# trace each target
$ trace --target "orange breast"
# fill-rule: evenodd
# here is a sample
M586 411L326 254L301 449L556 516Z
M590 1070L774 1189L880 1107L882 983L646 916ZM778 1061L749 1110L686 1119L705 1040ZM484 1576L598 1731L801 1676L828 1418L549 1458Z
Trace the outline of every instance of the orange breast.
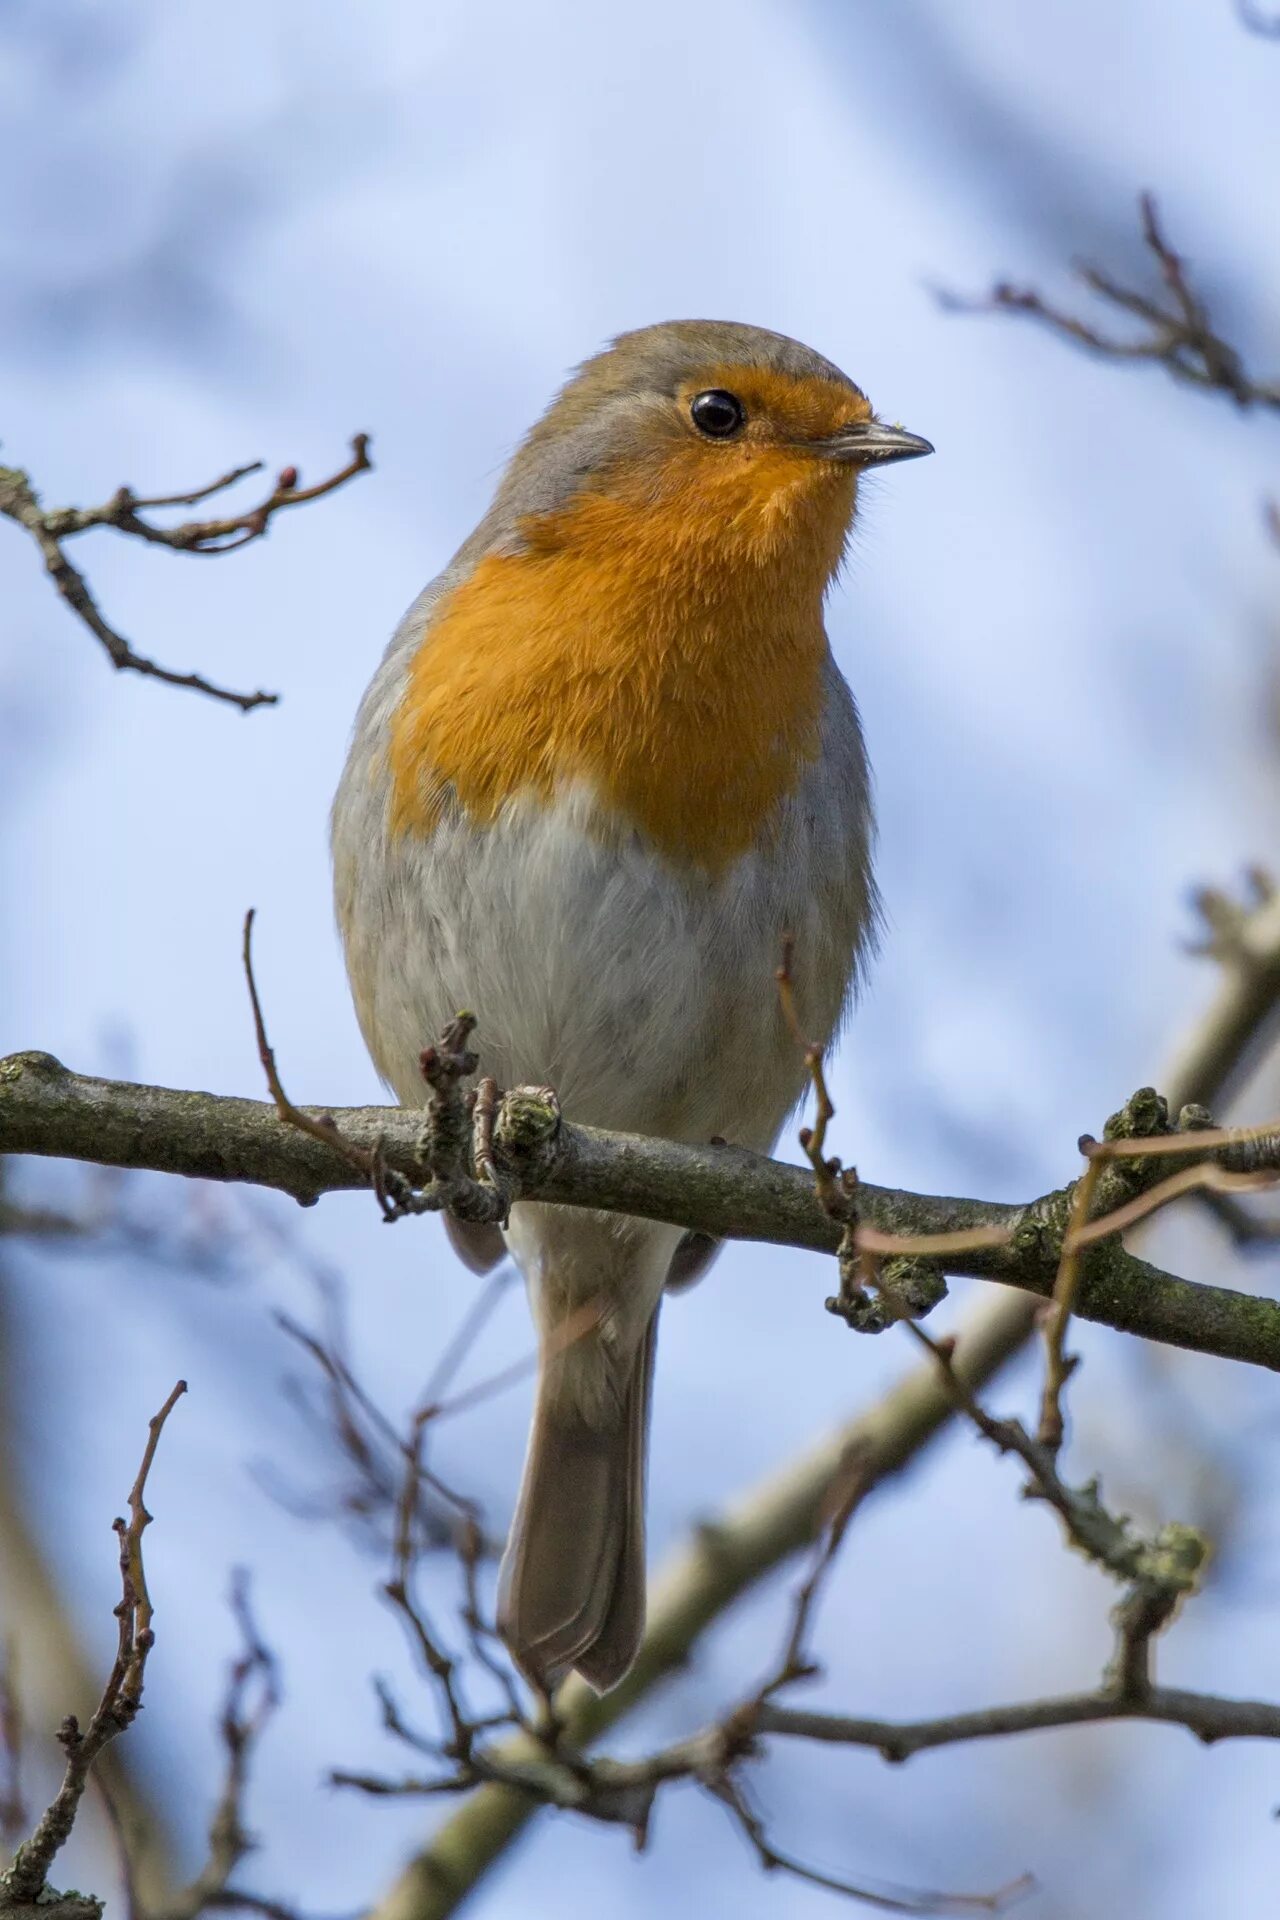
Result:
M819 746L824 588L839 558L852 506L852 478L829 472L818 489L811 468L780 452L762 451L707 472L705 463L670 461L655 504L653 487L583 495L567 509L526 525L527 552L486 557L437 610L410 670L388 743L395 831L429 833L451 796L477 822L491 821L508 798L530 792L548 801L564 785L587 781L622 828L638 829L671 858L715 871L752 845Z

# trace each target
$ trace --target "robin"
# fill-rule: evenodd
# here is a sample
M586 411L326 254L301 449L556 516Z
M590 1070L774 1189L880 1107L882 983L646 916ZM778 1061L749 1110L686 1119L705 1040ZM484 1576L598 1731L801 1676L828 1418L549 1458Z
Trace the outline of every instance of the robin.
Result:
M502 1085L549 1082L575 1121L695 1143L720 1135L764 1151L802 1092L804 1066L778 1006L773 980L785 933L794 935L794 996L805 1032L824 1043L835 1031L877 927L869 773L856 706L828 648L822 608L846 547L863 470L933 451L926 440L876 419L862 390L819 354L778 334L739 324L688 320L630 331L578 369L512 458L486 517L404 616L361 705L331 819L337 910L359 1023L378 1071L404 1105L422 1104L421 1047L461 1007L478 1012L486 1067ZM618 1684L643 1635L646 1442L658 1311L666 1287L693 1278L715 1253L714 1242L647 1220L520 1201L504 1231L449 1222L459 1254L479 1271L509 1250L528 1281L541 1366L523 1479L499 1580L499 1627L518 1665L544 1687L574 1668L599 1692Z

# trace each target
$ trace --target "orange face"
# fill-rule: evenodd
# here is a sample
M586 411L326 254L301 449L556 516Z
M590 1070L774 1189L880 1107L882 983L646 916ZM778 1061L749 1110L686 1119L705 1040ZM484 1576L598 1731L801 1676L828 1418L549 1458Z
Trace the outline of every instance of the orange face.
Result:
M665 857L718 871L759 839L777 805L817 751L825 638L821 607L854 515L857 463L827 444L870 419L869 403L847 383L751 367L714 365L683 384L673 400L638 414L618 447L561 506L518 519L519 548L487 553L433 614L392 724L390 752L395 830L427 833L450 804L483 825L519 794L549 804L559 790L586 782L614 831L643 833ZM731 434L708 435L695 422L698 395L733 397L743 414Z
M698 433L689 408L701 391L725 391L740 401L746 419L739 433L717 444L756 454L766 449L789 451L800 465L818 459L817 449L845 429L865 423L872 416L869 402L859 391L842 382L818 376L797 377L766 368L729 365L710 369L683 382L676 397L679 411L689 418L691 438L706 446L708 437Z
M684 381L671 402L640 420L567 508L522 523L524 536L541 548L573 535L594 502L617 501L641 516L658 515L648 537L665 550L670 542L700 546L709 562L713 554L751 565L790 545L790 566L806 574L821 594L841 555L854 507L856 464L829 449L843 431L867 422L872 414L866 398L845 383L817 377L795 378L765 368L710 366ZM741 409L742 425L722 438L699 430L693 412L699 398L734 400ZM646 531L637 523L634 536L644 541Z

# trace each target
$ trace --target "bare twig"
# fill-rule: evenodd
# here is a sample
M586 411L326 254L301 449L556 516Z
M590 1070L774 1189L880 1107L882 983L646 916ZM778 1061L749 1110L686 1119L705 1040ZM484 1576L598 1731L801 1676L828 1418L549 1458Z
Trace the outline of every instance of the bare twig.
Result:
M875 1749L888 1761L901 1763L919 1751L977 1740L1109 1720L1149 1721L1185 1727L1205 1744L1236 1738L1280 1739L1280 1704L1235 1699L1155 1686L1136 1699L1103 1688L917 1721L895 1722L794 1708L770 1702L761 1707L756 1728L761 1735L810 1739Z
M1059 1476L1054 1447L1032 1437L1018 1420L991 1416L955 1369L957 1342L951 1338L936 1340L915 1323L907 1322L908 1331L932 1356L947 1395L997 1451L1015 1453L1029 1470L1028 1495L1053 1507L1071 1544L1118 1580L1168 1596L1161 1624L1170 1617L1178 1601L1196 1586L1208 1553L1206 1542L1192 1529L1175 1523L1163 1528L1151 1541L1136 1533L1126 1518L1112 1515L1102 1504L1096 1481L1078 1489L1070 1486ZM1156 1628L1148 1625L1147 1639Z
M1151 1692L1151 1642L1196 1585L1208 1552L1207 1542L1191 1528L1170 1524L1148 1541L1103 1506L1096 1481L1081 1490L1068 1486L1058 1473L1057 1458L1063 1435L1061 1393L1075 1363L1064 1351L1065 1328L1080 1284L1083 1250L1090 1240L1139 1215L1133 1202L1119 1204L1101 1221L1090 1223L1096 1196L1105 1191L1113 1198L1139 1175L1143 1148L1151 1156L1172 1146L1186 1154L1189 1135L1196 1148L1225 1146L1238 1154L1247 1136L1250 1147L1271 1139L1272 1128L1213 1130L1202 1107L1184 1107L1175 1140L1134 1137L1167 1130L1167 1105L1146 1089L1108 1122L1106 1141L1080 1140L1087 1166L1068 1197L1056 1282L1047 1314L1045 1378L1038 1434L1034 1440L1018 1420L993 1418L955 1369L955 1338L934 1339L900 1300L864 1248L842 1256L855 1273L841 1288L850 1298L869 1284L884 1296L886 1322L898 1319L933 1359L945 1391L981 1434L1003 1452L1016 1452L1030 1472L1025 1493L1054 1507L1072 1544L1128 1587L1113 1616L1117 1632L1116 1655L1101 1692L1127 1703L1143 1702ZM791 1638L777 1673L741 1710L747 1725L756 1725L759 1707L789 1682L810 1672L800 1653L808 1609L859 1495L856 1486L800 1594ZM1159 1204L1184 1191L1192 1168L1159 1184L1145 1198ZM829 1211L839 1206L839 1188L834 1199L818 1180L818 1195Z
M815 1117L813 1126L800 1128L798 1139L813 1169L819 1200L832 1217L846 1221L853 1218L842 1181L840 1161L829 1161L825 1155L826 1132L835 1112L826 1083L823 1046L805 1037L800 1021L795 997L793 968L795 947L794 936L789 933L784 936L782 960L776 972L779 1001L784 1018L802 1054L815 1096ZM852 1181L856 1185L856 1174L851 1174Z
M357 1146L347 1140L330 1115L315 1116L295 1106L285 1092L268 1035L254 972L252 956L252 932L257 910L251 907L245 913L242 936L242 963L249 995L259 1057L280 1120L331 1147L373 1186L377 1176L377 1151Z
M1099 1155L1088 1160L1084 1174L1074 1187L1052 1299L1044 1315L1046 1361L1038 1437L1041 1445L1052 1452L1061 1446L1064 1430L1061 1395L1076 1361L1065 1352L1066 1329L1080 1285L1083 1246L1082 1233L1090 1218L1103 1163Z
M527 1368L522 1365L504 1371L449 1400L437 1397L442 1380L439 1376L411 1419L407 1438L400 1445L403 1463L394 1524L390 1574L381 1591L399 1614L419 1663L435 1692L443 1723L442 1735L431 1741L409 1731L384 1682L377 1687L385 1727L448 1769L427 1780L389 1781L381 1777L336 1770L331 1781L375 1794L456 1792L488 1780L507 1778L502 1765L477 1744L483 1734L516 1725L537 1742L555 1795L567 1794L582 1810L611 1820L619 1817L615 1780L599 1783L557 1750L554 1716L535 1724L523 1707L509 1662L494 1656L497 1633L481 1614L477 1582L477 1567L487 1548L479 1506L446 1487L425 1465L426 1439L438 1420L500 1390ZM452 1539L462 1568L464 1596L461 1614L471 1654L500 1689L506 1708L495 1714L474 1715L465 1701L460 1658L447 1650L416 1597L415 1570L423 1539L419 1510L423 1484L455 1503L461 1517ZM588 1301L556 1330L555 1341L562 1346L582 1337L598 1320L597 1304ZM564 1784L565 1768L573 1778L572 1787Z
M761 1817L754 1811L739 1783L727 1777L716 1787L716 1796L727 1808L766 1872L781 1871L800 1881L846 1897L877 1910L910 1915L966 1915L1003 1912L1034 1887L1032 1876L1024 1875L992 1893L973 1895L880 1888L825 1874L778 1850L768 1837Z
M1065 1352L1066 1327L1080 1288L1085 1249L1118 1234L1188 1193L1209 1189L1230 1192L1274 1187L1280 1175L1276 1154L1280 1131L1272 1120L1254 1128L1214 1128L1203 1107L1185 1106L1175 1129L1167 1130L1167 1105L1145 1089L1108 1125L1109 1137L1100 1142L1084 1135L1079 1143L1086 1160L1085 1172L1073 1187L1053 1295L1044 1319L1046 1362L1038 1435L1040 1445L1056 1452L1063 1442L1062 1391L1076 1362ZM1190 1153L1220 1155L1189 1166L1152 1185L1142 1163L1175 1154L1184 1158ZM1099 1218L1091 1215L1110 1161L1113 1174L1110 1189L1111 1205ZM1156 1127L1155 1137L1133 1138L1135 1115L1140 1125ZM1129 1199L1117 1197L1139 1180L1146 1188Z
M1072 1544L1126 1586L1112 1616L1117 1635L1114 1660L1089 1705L1095 1710L1141 1712L1153 1694L1152 1642L1198 1582L1209 1548L1198 1532L1181 1525L1167 1525L1149 1540L1103 1506L1096 1481L1079 1490L1064 1483L1056 1464L1063 1436L1062 1391L1076 1363L1065 1351L1065 1330L1081 1284L1085 1250L1197 1186L1260 1178L1251 1163L1235 1175L1219 1165L1193 1165L1126 1200L1124 1196L1144 1175L1143 1160L1168 1152L1225 1150L1244 1163L1275 1148L1275 1127L1215 1130L1203 1107L1187 1105L1170 1131L1167 1104L1145 1089L1108 1122L1106 1140L1080 1139L1086 1168L1067 1195L1054 1292L1045 1315L1046 1364L1038 1433L1034 1440L1018 1420L991 1417L955 1366L955 1339L933 1339L875 1261L875 1241L853 1227L852 1192L821 1149L833 1110L822 1083L820 1049L808 1048L804 1057L817 1086L824 1130L814 1165L816 1195L824 1210L842 1223L840 1300L833 1302L856 1325L868 1287L881 1295L883 1324L899 1319L934 1361L944 1390L989 1442L1020 1457L1030 1473L1024 1492L1054 1507ZM814 1672L803 1650L809 1613L865 1483L855 1479L797 1597L791 1633L776 1673L738 1710L737 1725L758 1732L762 1711L787 1685ZM722 1794L768 1865L769 1852L740 1789L726 1773ZM788 954L777 977L796 1036ZM1095 1201L1105 1195L1109 1210L1094 1221ZM961 1235L951 1235L947 1251L958 1252ZM1223 1703L1209 1699L1204 1708L1210 1713ZM1076 1695L1069 1711L1082 1711ZM1280 1733L1280 1707L1273 1720Z
M1162 282L1163 294L1155 297L1128 287L1097 266L1082 262L1075 267L1077 278L1106 304L1141 323L1144 331L1132 338L1118 337L1081 318L1056 308L1036 291L999 281L986 296L971 300L948 293L940 296L948 310L969 313L1004 312L1029 316L1091 352L1110 359L1162 364L1176 380L1228 395L1238 407L1280 410L1280 382L1258 379L1247 371L1238 352L1213 329L1206 306L1189 281L1184 260L1170 245L1163 232L1154 195L1144 192L1139 199L1141 235Z
M300 486L296 467L283 468L270 491L258 505L238 514L166 527L147 522L140 517L144 511L200 503L263 468L260 461L234 469L191 493L143 498L122 487L102 506L86 509L45 510L43 517L53 537L63 540L93 529L106 527L180 552L214 554L235 550L264 536L277 513L327 496L373 465L368 456L369 436L363 433L353 436L349 461L327 478L306 488Z
M822 1593L832 1573L851 1520L876 1480L874 1453L865 1443L851 1446L826 1493L827 1523L815 1542L809 1568L795 1591L788 1633L776 1668L741 1712L750 1723L756 1707L793 1682L813 1677L817 1670L807 1649L811 1624Z
M335 1320L326 1339L318 1336L280 1312L276 1323L315 1363L323 1378L325 1426L356 1475L355 1487L336 1498L301 1509L311 1517L330 1517L336 1508L365 1522L376 1516L394 1524L400 1509L405 1461L410 1457L408 1444L358 1381L343 1350L340 1325ZM459 1527L475 1519L474 1504L450 1488L419 1459L418 1474L430 1503L420 1497L415 1512L421 1530L414 1550L458 1549ZM485 1536L480 1549L483 1557L494 1557L497 1546ZM299 1510L299 1501L288 1502Z
M252 930L256 911L250 907L245 916L242 940L242 963L250 999L259 1055L279 1119L308 1137L332 1148L374 1193L386 1222L446 1208L464 1220L490 1224L505 1222L512 1196L496 1178L495 1139L498 1129L513 1135L513 1115L519 1114L523 1134L537 1145L551 1137L560 1120L554 1094L548 1089L517 1089L496 1112L496 1090L490 1080L483 1087L477 1119L460 1086L479 1064L466 1045L476 1022L473 1014L462 1012L447 1024L438 1044L422 1049L422 1074L431 1092L419 1121L410 1175L388 1163L381 1134L368 1147L350 1138L327 1111L316 1114L296 1106L286 1095L268 1037L252 961ZM479 1150L483 1164L468 1172L468 1152Z
M74 1717L66 1717L57 1734L67 1758L62 1784L28 1841L20 1847L7 1873L0 1877L0 1912L38 1900L45 1889L49 1866L71 1832L92 1767L102 1749L131 1724L141 1706L146 1663L154 1639L153 1614L142 1557L142 1535L151 1518L145 1506L146 1483L164 1424L187 1385L179 1380L158 1414L152 1418L142 1461L129 1496L130 1520L117 1519L113 1524L119 1540L122 1596L115 1610L118 1626L117 1654L98 1706L83 1733Z
M351 460L329 478L307 488L299 487L296 468L286 467L267 496L253 509L236 515L166 527L144 518L144 512L180 505L194 505L259 470L261 462L233 469L208 485L186 494L142 498L123 487L100 507L44 509L25 471L0 467L0 512L22 527L34 538L54 587L71 610L98 639L114 667L199 692L245 711L277 702L278 695L262 691L238 692L215 684L198 673L179 673L138 652L104 617L83 574L70 562L63 547L70 538L96 528L107 528L186 554L218 554L236 550L264 536L277 512L327 495L370 466L367 434L353 438Z
M1135 1225L1177 1199L1191 1193L1202 1193L1223 1196L1274 1189L1280 1176L1276 1171L1234 1172L1213 1162L1186 1168L1107 1214L1080 1227L1075 1234L1076 1246L1083 1248ZM1268 1135L1276 1130L1269 1124Z

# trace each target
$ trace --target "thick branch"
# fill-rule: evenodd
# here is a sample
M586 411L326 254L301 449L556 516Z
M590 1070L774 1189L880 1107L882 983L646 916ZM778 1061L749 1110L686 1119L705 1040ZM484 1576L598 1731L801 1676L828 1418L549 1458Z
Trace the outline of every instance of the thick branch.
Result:
M275 1187L308 1204L325 1192L359 1188L361 1172L324 1139L285 1125L269 1103L97 1079L72 1073L46 1054L25 1053L0 1061L0 1151L39 1154ZM841 1229L822 1209L809 1172L736 1147L693 1147L563 1123L524 1171L519 1191L561 1204L599 1208L672 1222L693 1231L835 1253ZM1089 1250L1075 1311L1082 1317L1164 1343L1280 1370L1280 1303L1170 1276L1109 1240ZM1020 1206L927 1195L863 1184L858 1188L862 1219L886 1233L907 1236L1002 1228L1009 1240L948 1255L948 1271L990 1279L1045 1298L1052 1293L1067 1204L1066 1190ZM334 1109L332 1117L345 1140L371 1152L377 1145L388 1168L412 1178L420 1169L421 1115L398 1109ZM1265 1164L1256 1141L1250 1147L1251 1165ZM1276 1140L1270 1164L1280 1164L1280 1140Z

